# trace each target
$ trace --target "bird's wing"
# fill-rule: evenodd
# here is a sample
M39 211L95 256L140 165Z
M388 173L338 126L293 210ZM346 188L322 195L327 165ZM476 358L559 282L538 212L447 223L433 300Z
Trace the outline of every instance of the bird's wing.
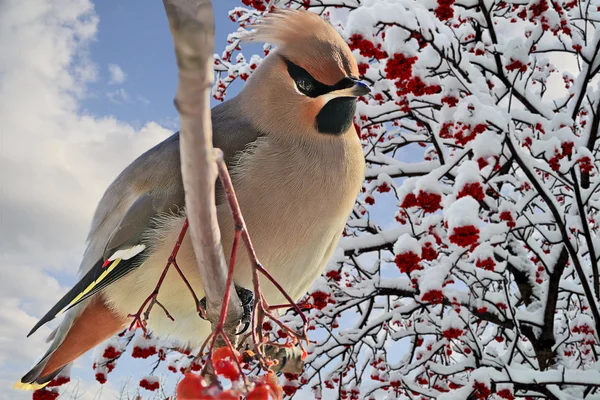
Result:
M42 387L61 371L62 367L52 371L55 352L60 360L72 360L78 356L78 351L88 349L120 329L122 321L114 316L99 298L91 296L141 265L151 251L152 242L143 234L150 229L160 229L160 218L154 218L166 212L179 213L184 207L184 194L181 173L179 147L179 135L176 133L143 154L125 169L107 189L96 210L88 238L88 244L80 268L80 281L41 319L28 336L51 319L64 312L65 317L57 329L50 336L51 345L44 357L17 384L18 388L34 389ZM213 145L223 150L225 161L233 171L239 154L252 148L251 144L262 135L242 116L238 99L234 98L212 109ZM94 333L82 333L82 329L88 329L91 323ZM217 204L224 200L217 187ZM95 326L99 316L107 321ZM78 338L82 336L87 336L83 342ZM75 345L68 340L76 340Z
M179 134L175 134L145 153L124 170L108 189L99 204L89 236L90 242L82 263L80 280L35 326L28 335L34 333L40 326L85 300L141 265L150 252L151 243L144 241L144 235L150 229L161 229L156 224L155 218L168 212L176 213L184 209L184 193L180 169ZM236 157L261 135L239 113L239 106L234 99L212 109L213 135L213 144L223 150L226 163L233 168ZM143 187L146 191L129 204L132 191L136 187ZM126 210L123 217L119 219L119 208ZM223 198L217 194L217 204Z
M98 260L88 272L84 274L76 285L58 301L55 305L34 327L28 336L34 333L39 327L95 294L112 283L139 267L148 256L150 244L143 241L143 234L154 228L155 218L179 206L168 196L156 197L149 194L144 194L137 199L129 209L109 238L103 257Z

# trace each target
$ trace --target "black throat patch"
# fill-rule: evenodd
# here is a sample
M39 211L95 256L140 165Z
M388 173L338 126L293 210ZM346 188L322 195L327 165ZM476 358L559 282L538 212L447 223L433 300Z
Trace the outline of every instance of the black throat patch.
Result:
M320 111L316 118L316 129L321 133L325 134L340 135L347 131L351 127L356 110L356 99L352 97L338 97L340 98L335 98L326 103Z

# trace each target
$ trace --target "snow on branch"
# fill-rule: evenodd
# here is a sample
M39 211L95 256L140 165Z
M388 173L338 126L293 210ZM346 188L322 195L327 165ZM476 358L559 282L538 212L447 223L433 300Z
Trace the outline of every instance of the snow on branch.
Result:
M308 9L331 21L346 40L358 61L361 77L374 88L371 97L359 99L355 125L362 139L367 167L366 180L337 252L306 300L311 306L309 327L317 341L308 349L307 369L300 377L286 376L289 394L308 387L317 398L367 399L385 396L401 399L428 398L450 399L587 398L598 395L597 375L600 350L600 274L599 270L600 154L598 139L600 124L600 94L596 88L600 73L600 7L592 0L467 1L448 0L383 0L368 2L306 0L279 2L277 6ZM229 15L242 29L229 35L229 43L216 62L219 66L213 96L222 100L233 81L246 78L262 60L255 54L247 61L239 47L246 26L269 10L267 0L242 0L247 7L236 7Z

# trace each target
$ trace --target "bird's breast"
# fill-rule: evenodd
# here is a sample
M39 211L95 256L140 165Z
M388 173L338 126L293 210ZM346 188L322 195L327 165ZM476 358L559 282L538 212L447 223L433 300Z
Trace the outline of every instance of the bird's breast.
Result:
M301 149L265 142L258 144L251 154L242 160L234 173L237 196L259 260L267 268L295 300L303 295L321 272L337 243L362 182L364 165L360 146L347 149L335 142L326 142L330 146L319 149ZM225 254L230 254L234 230L228 205L224 204L219 207L219 217ZM240 249L235 278L237 283L251 288L250 261L244 249ZM273 297L271 301L284 301L271 286L267 291L267 297Z

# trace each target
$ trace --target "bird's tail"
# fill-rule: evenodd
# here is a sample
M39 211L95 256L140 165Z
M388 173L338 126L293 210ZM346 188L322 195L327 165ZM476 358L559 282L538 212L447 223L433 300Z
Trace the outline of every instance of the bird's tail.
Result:
M45 362L41 361L41 362L37 364L19 381L14 385L14 389L25 390L36 390L44 388L49 383L57 376L58 376L66 366L64 366L45 376L41 376L41 372L44 368Z
M88 301L82 303L67 312L63 321L56 331L51 334L50 338L52 342L49 349L38 363L14 385L14 389L29 390L36 390L44 387L62 371L64 367L94 347L120 331L126 326L127 319L118 315L107 306L100 296L95 296Z

